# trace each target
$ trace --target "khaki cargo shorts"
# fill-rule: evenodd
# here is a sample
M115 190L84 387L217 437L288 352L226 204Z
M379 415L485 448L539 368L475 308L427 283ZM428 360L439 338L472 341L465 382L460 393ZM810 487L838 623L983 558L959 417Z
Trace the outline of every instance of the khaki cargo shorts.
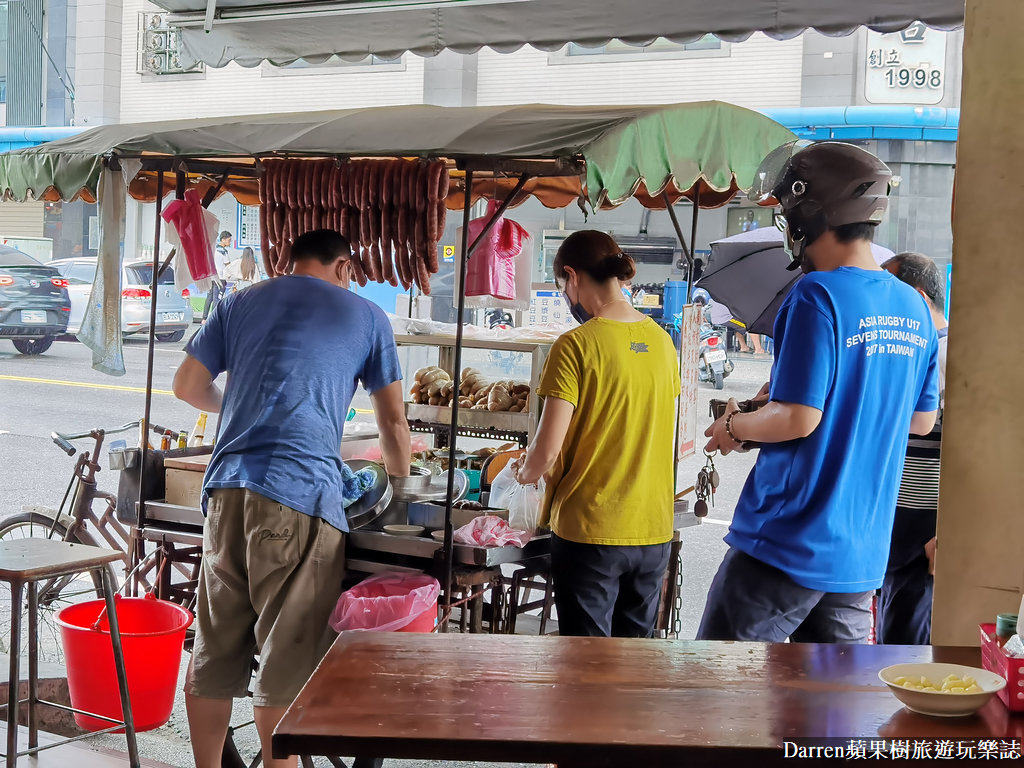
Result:
M340 595L344 573L344 533L321 520L296 511L246 489L219 489L211 491L204 529L203 556L196 607L196 639L185 690L196 697L217 699L240 698L247 695L256 653L259 658L252 689L254 706L283 707L290 705L336 637L327 622Z

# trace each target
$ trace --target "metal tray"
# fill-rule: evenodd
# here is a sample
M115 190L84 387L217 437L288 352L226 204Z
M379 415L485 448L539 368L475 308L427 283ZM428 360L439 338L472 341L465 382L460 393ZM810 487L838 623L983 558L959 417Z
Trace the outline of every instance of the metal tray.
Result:
M443 544L428 537L411 537L395 536L375 531L352 531L348 537L349 546L355 549L366 551L358 557L363 560L369 559L368 553L374 551L420 558L433 558L436 552L442 548ZM465 566L489 567L507 563L512 563L548 554L550 546L550 534L541 534L531 539L524 548L510 546L489 548L454 544L454 561Z
M373 486L357 501L348 507L345 511L350 530L354 531L373 522L381 515L391 502L393 494L393 490L385 468L380 464L364 460L350 460L345 463L354 473L368 468L375 472L375 481Z

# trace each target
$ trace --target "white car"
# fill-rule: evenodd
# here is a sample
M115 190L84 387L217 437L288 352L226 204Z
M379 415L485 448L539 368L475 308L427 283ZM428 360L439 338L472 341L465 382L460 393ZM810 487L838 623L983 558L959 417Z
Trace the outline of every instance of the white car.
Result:
M126 337L136 334L149 332L151 316L152 278L152 262L134 261L123 264L121 284L122 334ZM182 340L193 319L193 311L186 291L184 295L175 290L173 267L168 266L160 276L157 288L157 315L156 336L160 341L174 342ZM57 269L68 284L67 288L71 301L71 311L66 333L73 335L80 331L95 276L97 265L97 258L80 257L54 260L47 265Z

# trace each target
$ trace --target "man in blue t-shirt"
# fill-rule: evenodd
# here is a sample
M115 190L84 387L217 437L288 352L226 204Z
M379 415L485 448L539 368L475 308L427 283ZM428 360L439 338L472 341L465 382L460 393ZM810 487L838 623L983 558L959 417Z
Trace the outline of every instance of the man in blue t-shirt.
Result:
M196 767L219 766L233 699L247 695L254 654L260 654L252 689L255 717L267 767L295 764L271 759L271 732L334 639L327 622L340 594L344 572L344 515L341 446L345 421L357 383L369 391L380 433L381 450L388 472L396 477L409 474L410 436L404 410L401 374L394 337L387 316L374 305L348 291L351 252L348 240L332 230L316 230L298 237L292 247L292 274L263 282L223 300L191 342L173 383L176 396L201 410L222 413L215 446L203 485L207 514L196 610L196 637L186 690L186 703ZM214 382L221 373L228 373L223 394Z
M761 444L759 457L743 489L726 540L730 547L711 587L697 638L770 642L866 642L871 628L871 598L884 576L908 433L927 434L935 423L938 400L936 331L928 310L915 291L878 266L871 251L872 233L886 210L890 170L870 153L851 145L829 142L809 145L787 145L766 158L756 178L754 196L781 202L792 266L805 272L782 304L774 326L775 360L767 404L753 413L742 413L731 399L724 417L709 427L707 450L728 453L749 441Z

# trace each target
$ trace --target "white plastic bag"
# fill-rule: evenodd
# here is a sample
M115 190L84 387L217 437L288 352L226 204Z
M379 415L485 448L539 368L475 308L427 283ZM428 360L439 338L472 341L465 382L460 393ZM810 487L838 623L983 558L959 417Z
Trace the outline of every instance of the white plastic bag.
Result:
M514 529L526 531L532 535L538 527L544 495L544 482L542 478L537 486L519 484L512 471L512 462L509 462L499 473L492 484L488 504L492 509L509 509L509 525Z

